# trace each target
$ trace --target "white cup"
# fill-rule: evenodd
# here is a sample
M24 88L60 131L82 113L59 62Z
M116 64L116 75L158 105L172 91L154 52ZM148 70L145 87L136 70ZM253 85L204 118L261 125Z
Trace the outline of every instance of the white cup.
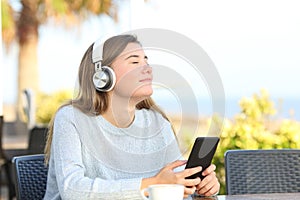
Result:
M182 200L184 196L184 186L179 184L157 184L153 185L150 185L149 187L142 190L141 189L141 193L144 199L147 200ZM149 195L149 197L148 198L144 195L146 191Z

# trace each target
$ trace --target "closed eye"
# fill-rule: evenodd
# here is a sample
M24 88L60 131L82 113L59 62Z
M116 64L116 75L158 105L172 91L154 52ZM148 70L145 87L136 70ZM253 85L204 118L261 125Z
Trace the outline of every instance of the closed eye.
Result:
M125 59L125 60L130 59L135 59L136 60L136 58L139 58L139 55L130 55L130 56ZM148 65L148 58L145 54L144 59L145 61ZM138 64L141 62L138 61L132 61L131 64Z

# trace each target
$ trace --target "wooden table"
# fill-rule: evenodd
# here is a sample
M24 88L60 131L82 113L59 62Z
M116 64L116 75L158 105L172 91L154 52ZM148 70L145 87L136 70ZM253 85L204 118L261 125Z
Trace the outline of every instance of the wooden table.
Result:
M273 193L269 194L256 194L238 195L219 195L215 197L194 197L191 199L196 200L300 200L300 193Z

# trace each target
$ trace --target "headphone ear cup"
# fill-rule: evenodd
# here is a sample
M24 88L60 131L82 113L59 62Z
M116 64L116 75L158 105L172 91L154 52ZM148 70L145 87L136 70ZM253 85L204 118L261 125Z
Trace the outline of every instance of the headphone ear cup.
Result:
M114 72L111 67L106 66L102 66L101 69L101 71L97 71L93 76L93 82L95 87L97 91L103 92L107 92L111 90L112 90L115 85L116 81L116 77Z

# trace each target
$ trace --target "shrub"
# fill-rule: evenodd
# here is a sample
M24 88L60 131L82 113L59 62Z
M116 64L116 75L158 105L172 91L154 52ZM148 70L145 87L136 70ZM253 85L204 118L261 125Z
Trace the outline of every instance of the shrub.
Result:
M280 120L273 118L276 113L273 101L271 100L267 91L262 89L259 94L255 94L250 98L242 98L239 103L241 111L231 120L226 119L224 123L222 132L220 138L220 143L213 161L217 168L217 174L221 183L221 187L220 194L225 194L225 182L224 159L224 153L230 149L271 149L294 148L300 148L300 138L299 134L300 130L300 123L296 121L288 119Z
M37 95L36 103L37 101L36 110L36 122L39 124L48 124L50 121L52 117L60 106L65 103L70 99L72 98L72 92L68 90L62 90L49 94L41 93Z

